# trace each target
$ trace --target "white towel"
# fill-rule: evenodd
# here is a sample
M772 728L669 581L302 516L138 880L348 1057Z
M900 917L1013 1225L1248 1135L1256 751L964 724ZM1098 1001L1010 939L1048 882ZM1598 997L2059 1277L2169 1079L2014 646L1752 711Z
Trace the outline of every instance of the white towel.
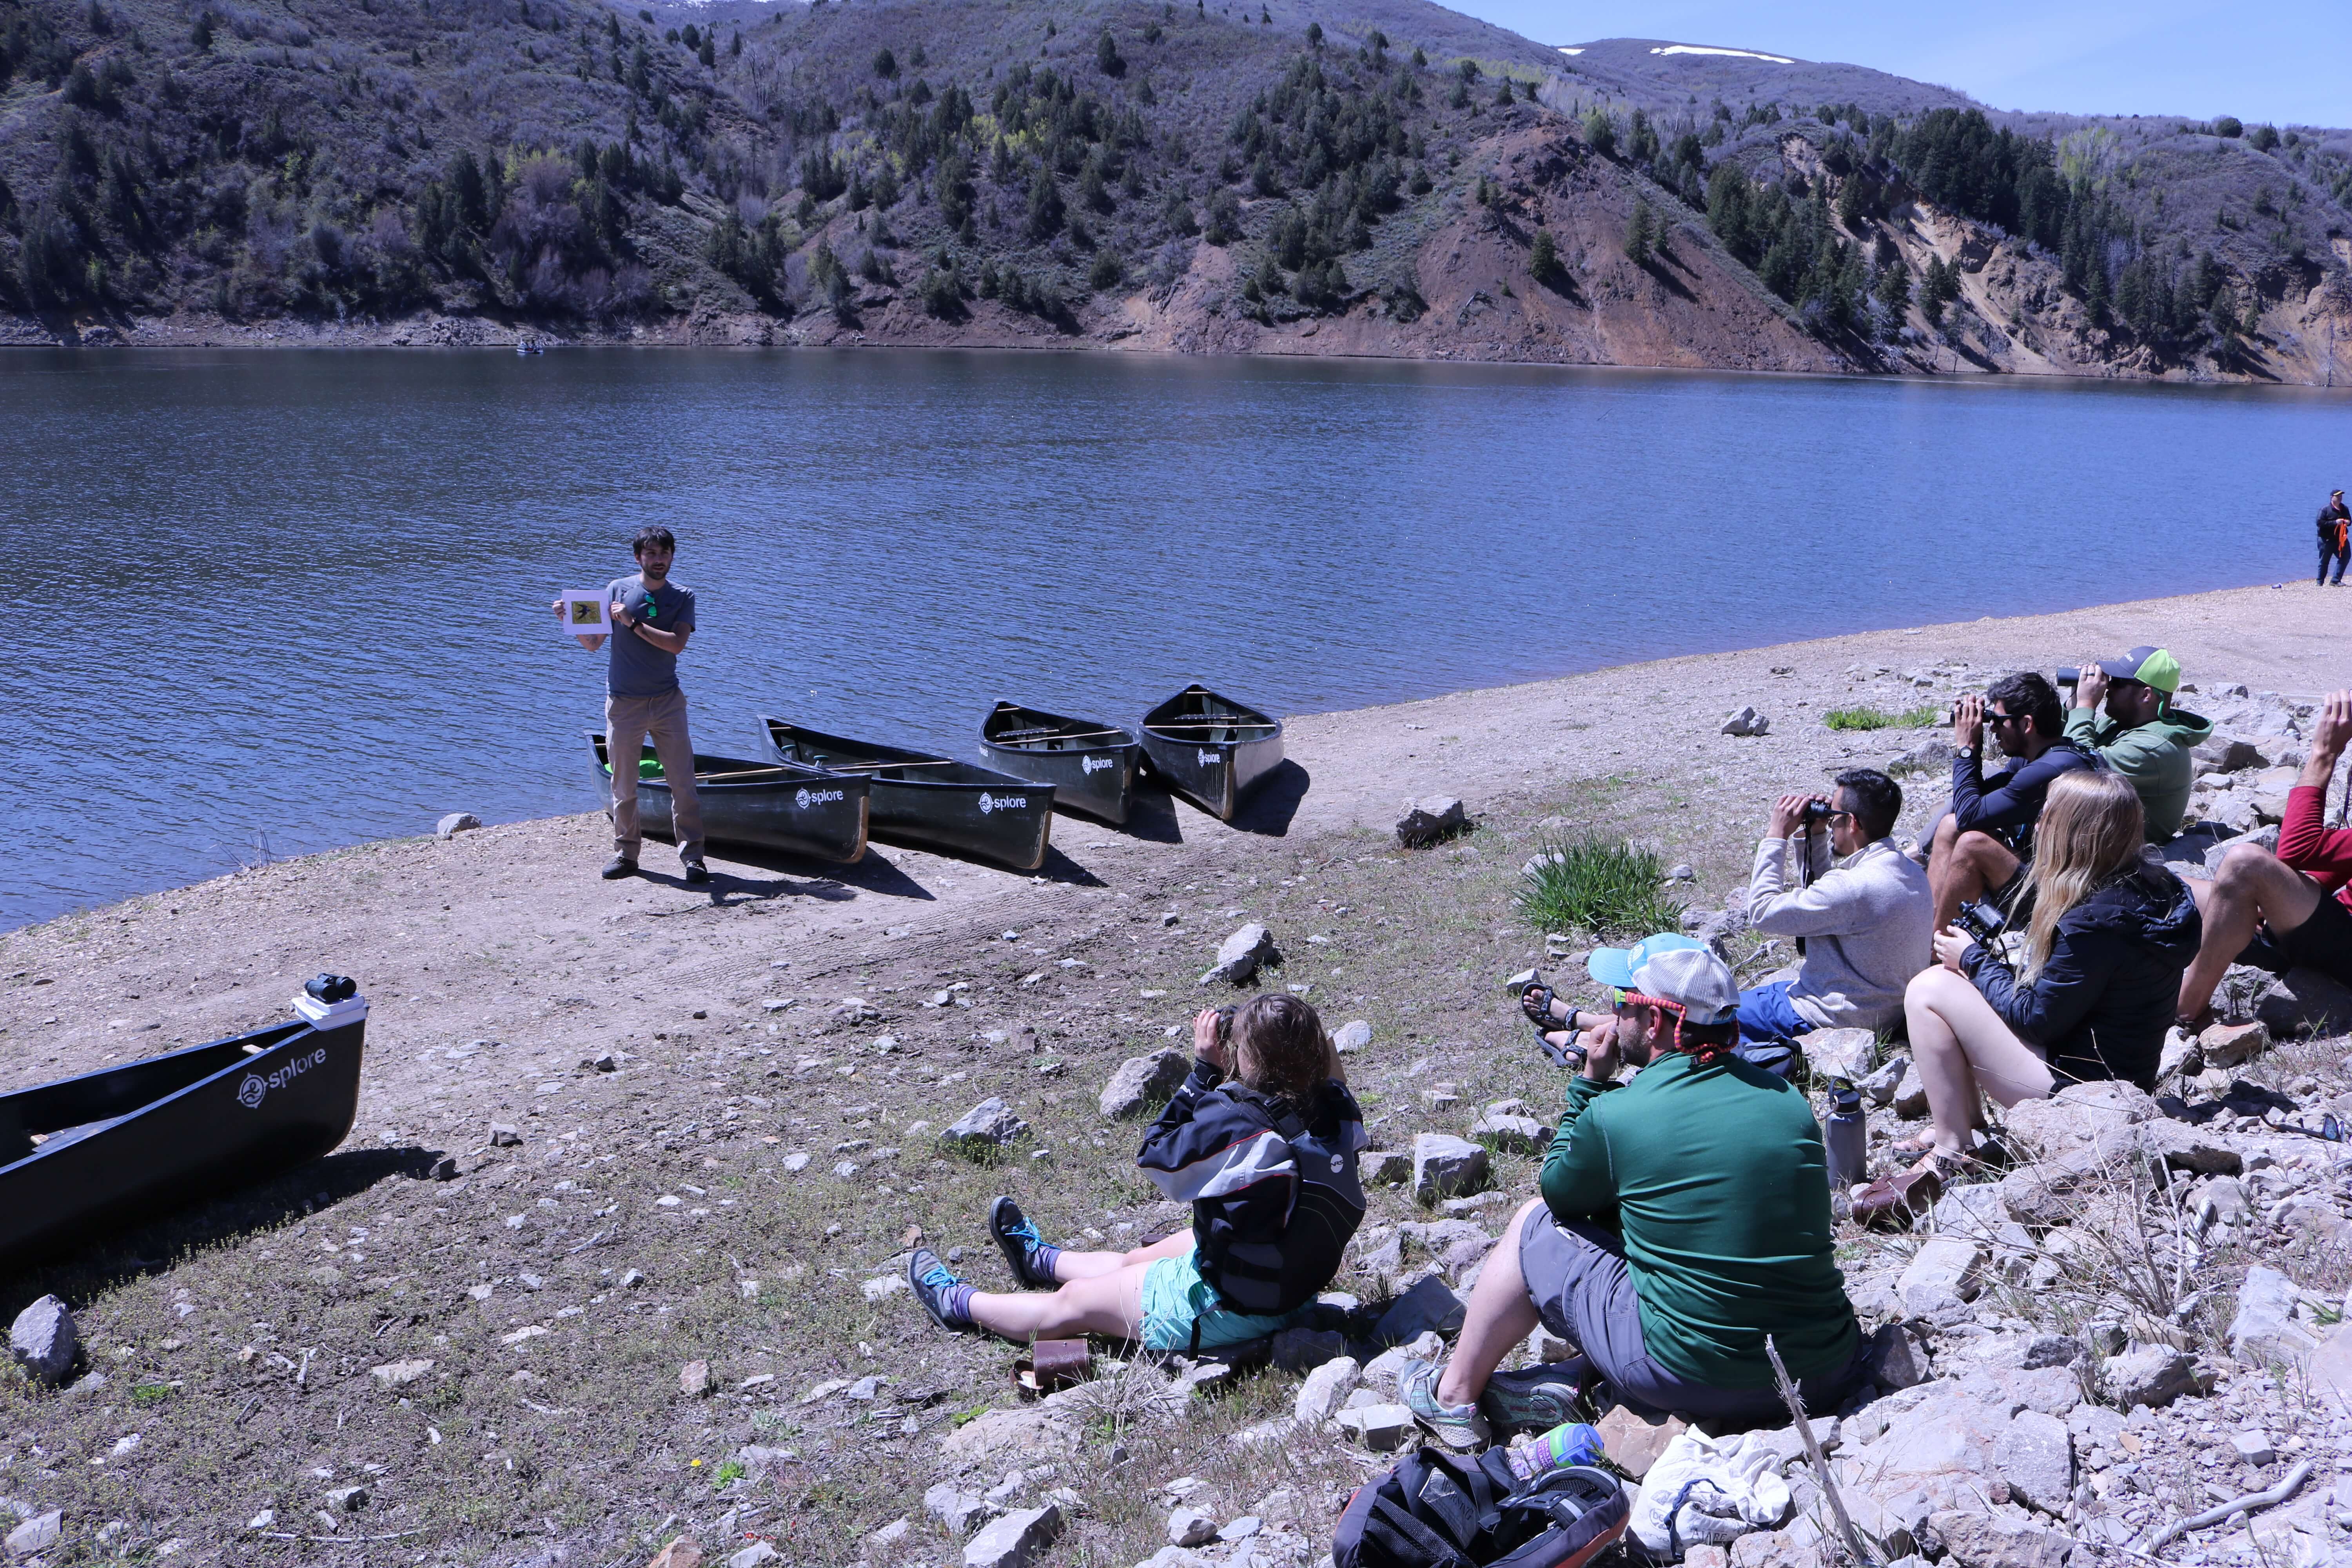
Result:
M1748 1532L1779 1527L1790 1510L1792 1495L1780 1473L1780 1457L1772 1447L1744 1433L1716 1439L1692 1428L1677 1435L1643 1479L1638 1500L1633 1511L1630 1530L1654 1555L1673 1558L1696 1543L1725 1544Z

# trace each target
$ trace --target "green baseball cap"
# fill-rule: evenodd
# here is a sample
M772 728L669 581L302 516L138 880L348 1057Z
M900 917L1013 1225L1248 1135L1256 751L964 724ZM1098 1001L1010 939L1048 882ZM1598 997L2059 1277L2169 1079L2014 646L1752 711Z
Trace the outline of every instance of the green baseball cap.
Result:
M2112 679L2137 680L2168 694L2178 692L2181 679L2181 669L2176 658L2167 649L2152 647L2139 647L2119 658L2099 661L2099 668Z

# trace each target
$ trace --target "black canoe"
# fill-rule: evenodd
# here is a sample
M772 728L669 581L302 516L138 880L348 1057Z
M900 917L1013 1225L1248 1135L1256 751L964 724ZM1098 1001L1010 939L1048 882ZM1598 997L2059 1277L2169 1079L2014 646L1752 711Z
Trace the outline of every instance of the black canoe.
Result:
M1078 812L1116 825L1126 822L1140 749L1135 736L1126 730L1096 721L1076 719L1000 701L982 722L981 732L982 759L1001 772L1053 787L1056 809Z
M1223 821L1231 821L1246 793L1283 761L1283 725L1275 719L1194 683L1144 715L1139 742L1152 770L1172 792L1183 795Z
M832 776L870 780L872 837L890 843L976 857L1029 871L1043 865L1049 839L1054 795L1050 788L974 764L924 752L824 734L772 718L758 720L759 738L777 760L822 770Z
M842 777L780 762L727 758L696 753L696 794L707 840L839 862L856 862L865 852L868 830L869 792L864 778ZM671 793L667 781L659 774L657 755L650 746L644 748L638 790L640 822L645 830L674 840ZM610 802L611 773L604 734L592 731L589 734L598 784Z
M0 1096L0 1266L13 1267L83 1244L98 1230L212 1198L233 1187L271 1177L336 1149L353 1126L359 1090L366 1006L356 998L328 1012L316 1026L299 1018L222 1040Z

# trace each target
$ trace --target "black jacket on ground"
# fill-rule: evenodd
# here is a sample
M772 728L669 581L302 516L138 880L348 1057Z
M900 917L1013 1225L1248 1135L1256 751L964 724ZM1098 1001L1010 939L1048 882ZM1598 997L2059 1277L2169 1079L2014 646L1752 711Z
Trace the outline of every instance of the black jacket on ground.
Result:
M1197 1268L1233 1310L1255 1315L1286 1312L1313 1300L1331 1280L1365 1209L1355 1159L1367 1142L1359 1109L1343 1082L1327 1079L1302 1107L1267 1099L1198 1060L1147 1135L1137 1163L1166 1197L1192 1205Z
M2188 887L2168 870L2143 861L2099 887L2059 922L2049 959L2032 986L2021 985L2011 970L1978 943L1964 952L1962 967L1998 1015L2021 1039L2042 1049L2053 1070L2075 1080L2124 1079L2153 1092L2165 1034L2175 1016L2181 976L2200 943L2201 918Z

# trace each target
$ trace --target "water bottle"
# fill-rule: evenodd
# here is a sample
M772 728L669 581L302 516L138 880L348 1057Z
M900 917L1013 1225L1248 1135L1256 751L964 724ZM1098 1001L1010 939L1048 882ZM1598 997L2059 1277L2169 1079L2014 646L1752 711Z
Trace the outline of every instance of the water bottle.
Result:
M1866 1179L1867 1152L1867 1130L1859 1092L1849 1080L1833 1079L1830 1098L1831 1110L1823 1130L1829 1187L1833 1194Z
M1510 1445L1506 1457L1513 1474L1523 1482L1530 1482L1560 1466L1591 1466L1604 1454L1604 1439L1591 1424L1565 1423L1538 1436L1521 1438Z

